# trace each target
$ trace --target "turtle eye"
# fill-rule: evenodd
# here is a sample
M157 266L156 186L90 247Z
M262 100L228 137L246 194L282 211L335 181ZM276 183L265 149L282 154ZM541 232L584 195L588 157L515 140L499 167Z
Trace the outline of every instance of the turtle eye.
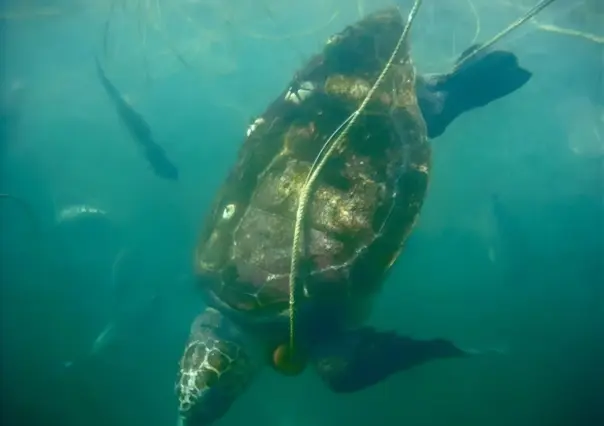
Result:
M225 207L222 214L222 219L224 220L228 220L232 218L236 210L236 205L231 203L226 206Z

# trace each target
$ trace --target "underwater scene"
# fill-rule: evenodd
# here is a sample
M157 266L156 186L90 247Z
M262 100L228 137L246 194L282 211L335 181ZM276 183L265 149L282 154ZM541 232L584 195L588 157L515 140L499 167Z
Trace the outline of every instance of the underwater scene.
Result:
M7 426L341 426L604 426L604 0L3 0L0 4L0 132L1 422Z

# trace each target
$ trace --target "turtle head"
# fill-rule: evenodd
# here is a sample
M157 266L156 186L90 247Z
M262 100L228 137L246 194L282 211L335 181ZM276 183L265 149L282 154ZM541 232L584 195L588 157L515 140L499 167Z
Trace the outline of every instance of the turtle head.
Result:
M252 349L239 328L221 313L210 308L195 319L192 326L190 336L180 363L176 388L179 404L179 413L184 426L208 426L225 414L235 400L249 385L258 367L252 356Z

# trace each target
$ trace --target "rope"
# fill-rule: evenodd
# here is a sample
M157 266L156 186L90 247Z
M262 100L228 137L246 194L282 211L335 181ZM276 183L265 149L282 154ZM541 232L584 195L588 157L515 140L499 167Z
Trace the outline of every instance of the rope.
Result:
M342 144L346 135L358 117L365 108L373 95L380 85L391 67L403 43L406 39L413 21L422 3L422 0L416 0L408 16L406 24L384 68L360 105L329 137L312 166L299 197L296 215L292 248L289 281L289 350L290 358L294 356L296 348L295 343L297 292L301 240L303 232L303 225L313 185L327 161ZM342 133L332 142L332 138L343 128ZM327 148L326 152L321 159L321 154Z
M543 0L537 4L526 13L485 43L461 60L455 67L455 69L459 69L462 65L472 58L490 47L501 39L533 17L539 13L548 6L552 4L555 0Z

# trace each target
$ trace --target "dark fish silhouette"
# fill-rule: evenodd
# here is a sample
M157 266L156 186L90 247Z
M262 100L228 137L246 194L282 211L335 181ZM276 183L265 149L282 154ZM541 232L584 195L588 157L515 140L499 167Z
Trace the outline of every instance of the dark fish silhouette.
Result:
M161 297L158 293L154 293L149 296L141 297L137 300L130 302L130 306L122 307L107 323L87 349L73 359L63 363L63 372L76 371L82 371L92 367L98 361L108 356L111 352L121 348L130 343L140 335L149 324L156 320L160 314Z
M133 109L123 98L116 88L106 76L104 71L100 64L99 59L95 57L98 76L106 92L115 106L120 118L127 128L132 136L143 149L145 157L152 167L156 175L165 179L174 180L178 180L179 174L177 167L168 159L163 148L154 141L149 125L140 114Z

